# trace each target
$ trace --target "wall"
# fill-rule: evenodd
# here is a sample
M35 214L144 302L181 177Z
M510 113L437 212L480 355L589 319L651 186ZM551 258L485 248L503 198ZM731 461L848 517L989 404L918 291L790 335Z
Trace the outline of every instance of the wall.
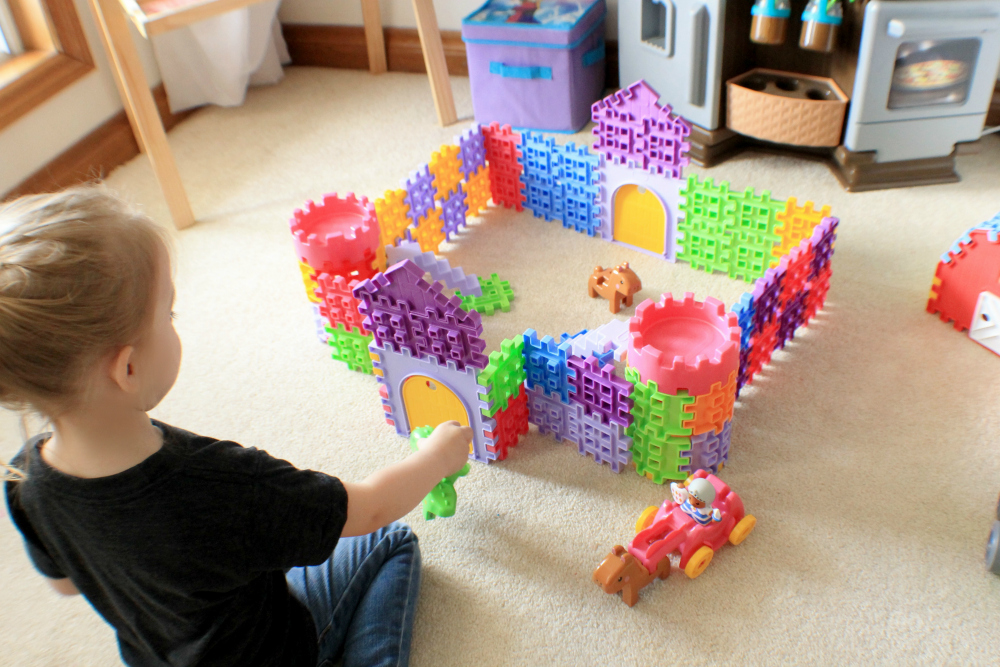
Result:
M37 108L0 132L0 193L7 192L120 111L122 106L110 68L105 56L98 29L86 0L76 0L76 5L95 63L96 69ZM161 81L149 44L137 32L133 31L150 85L155 86Z
M360 0L284 0L279 13L282 23L363 25ZM462 19L483 4L486 0L434 0L435 10L440 28L444 30L460 30ZM383 25L387 27L416 27L411 0L380 0ZM606 38L617 39L617 2L627 0L607 0L608 12L606 27Z

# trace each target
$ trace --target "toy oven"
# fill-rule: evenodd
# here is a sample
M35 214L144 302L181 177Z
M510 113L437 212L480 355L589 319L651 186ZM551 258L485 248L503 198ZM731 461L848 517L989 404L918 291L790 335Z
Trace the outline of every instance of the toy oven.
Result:
M891 2L873 0L866 8L853 99L845 142L847 149L860 151L877 150L879 162L950 155L955 142L976 140L981 133L995 83L1000 55L1000 0L970 0Z

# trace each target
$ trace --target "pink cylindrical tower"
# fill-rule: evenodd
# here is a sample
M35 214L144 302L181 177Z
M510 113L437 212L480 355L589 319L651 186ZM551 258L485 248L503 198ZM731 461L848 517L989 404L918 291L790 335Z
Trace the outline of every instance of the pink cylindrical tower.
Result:
M364 196L358 198L351 192L343 199L334 194L325 195L321 203L307 202L305 208L296 210L290 222L296 252L300 260L314 270L315 278L324 273L352 278L367 279L377 274L380 257L379 228L373 204Z
M726 384L730 374L739 369L740 331L736 314L726 312L723 302L710 297L701 302L695 300L693 293L685 293L683 300L676 300L668 293L663 295L658 304L649 299L639 305L629 323L628 365L638 371L641 381L645 383L656 382L660 392L674 396L685 389L691 397L709 393L714 383Z

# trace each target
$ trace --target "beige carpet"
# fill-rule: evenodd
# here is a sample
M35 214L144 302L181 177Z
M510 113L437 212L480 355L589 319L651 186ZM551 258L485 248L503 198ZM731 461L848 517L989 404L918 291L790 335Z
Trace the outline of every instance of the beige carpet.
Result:
M632 610L591 583L591 572L614 544L628 541L637 514L670 492L628 471L618 475L533 430L502 464L478 466L458 484L460 509L455 518L424 523L416 511L407 517L420 533L425 569L413 649L413 665L912 664L995 664L1000 657L1000 578L985 572L981 560L1000 485L1000 359L923 311L938 256L967 228L1000 211L1000 136L984 139L980 153L959 159L960 184L846 195L823 165L749 153L708 172L717 179L831 205L842 221L827 309L772 363L737 405L730 462L722 475L758 519L758 529L739 547L725 546L697 581L678 573L645 589ZM292 68L282 85L252 92L243 108L202 110L170 134L199 224L179 235L177 312L186 355L177 385L153 416L195 431L260 447L293 462L355 480L408 453L406 443L383 420L374 377L349 372L317 343L286 225L293 209L329 190L379 196L467 125L472 113L467 79L453 79L462 125L437 128L427 81L422 76ZM747 285L657 260L522 214L493 208L442 253L467 271L509 279L517 295L510 312L483 319L489 350L528 327L553 336L608 321L607 303L586 298L585 282L593 266L629 260L643 279L643 299L668 291L713 295L731 304ZM116 665L114 634L81 598L59 599L30 567L14 528L5 518L0 523L0 665ZM164 221L167 215L147 162L142 156L112 174L108 182ZM0 452L6 459L18 448L16 422L6 418Z

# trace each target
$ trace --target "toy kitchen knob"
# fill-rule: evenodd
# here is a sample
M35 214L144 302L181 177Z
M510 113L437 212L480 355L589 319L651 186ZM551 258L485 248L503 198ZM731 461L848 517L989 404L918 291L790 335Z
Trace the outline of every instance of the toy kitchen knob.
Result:
M835 45L839 25L842 23L842 5L836 0L810 0L802 16L802 27L800 35L799 46L804 49L808 50L828 53L833 51Z
M751 40L756 43L774 45L782 44L785 40L788 20L791 14L790 0L757 0L751 10L752 17L751 30Z

